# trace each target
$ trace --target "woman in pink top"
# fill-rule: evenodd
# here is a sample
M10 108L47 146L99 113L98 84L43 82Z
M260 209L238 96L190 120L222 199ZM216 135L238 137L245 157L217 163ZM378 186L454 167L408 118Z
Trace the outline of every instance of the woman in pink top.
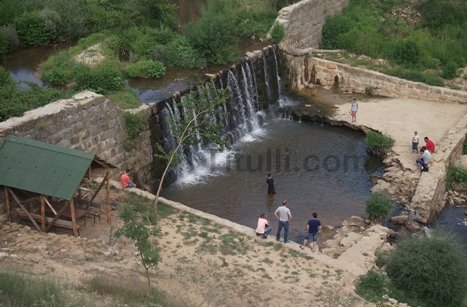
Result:
M270 233L271 233L272 229L273 228L269 227L269 222L267 219L267 217L265 213L261 214L259 219L258 220L256 231L257 236L263 236L263 237L265 240Z

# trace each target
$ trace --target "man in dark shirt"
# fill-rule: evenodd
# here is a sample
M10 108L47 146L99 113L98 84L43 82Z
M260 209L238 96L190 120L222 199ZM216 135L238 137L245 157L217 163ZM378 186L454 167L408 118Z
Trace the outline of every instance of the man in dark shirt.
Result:
M274 180L269 172L268 175L266 182L268 186L268 195L272 195L276 194L274 184Z
M312 213L313 218L308 221L307 226L308 230L308 234L303 243L303 245L300 245L300 248L304 249L304 246L306 246L308 241L311 240L311 244L310 247L313 253L317 252L318 251L318 247L317 243L318 233L320 232L321 228L321 224L317 217L318 216L316 212Z

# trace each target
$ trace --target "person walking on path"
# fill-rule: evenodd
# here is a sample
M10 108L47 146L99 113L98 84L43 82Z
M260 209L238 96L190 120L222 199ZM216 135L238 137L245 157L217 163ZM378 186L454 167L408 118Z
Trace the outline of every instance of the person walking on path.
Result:
M129 169L125 169L127 170L121 175L121 179L120 177L122 189L128 188L132 188L137 186L131 181L130 176L130 171Z
M425 145L427 150L429 150L432 155L435 151L435 146L434 142L427 137L424 137L424 140L426 145Z
M262 213L260 216L260 218L258 220L257 227L255 231L257 236L261 236L265 239L267 239L267 236L271 233L272 229L268 220L266 214Z
M356 98L353 98L352 100L350 114L351 114L352 122L356 122L356 116L358 109L358 104L356 100Z
M318 233L320 232L321 228L321 224L319 220L317 218L318 216L316 212L312 213L313 218L308 221L307 226L308 230L308 234L304 240L303 244L299 246L302 250L306 246L308 241L312 241L311 242L310 248L313 253L319 251L319 249L317 243Z
M412 140L412 152L416 153L420 152L418 150L419 140L419 136L417 131L414 131L414 134Z
M274 184L274 180L271 175L271 173L268 173L266 182L268 186L268 195L272 195L276 194Z
M279 241L282 228L284 228L284 243L288 243L289 221L291 220L292 216L290 210L287 206L287 200L283 200L282 205L276 209L274 213L275 215L279 220L278 228L276 236L276 240Z
M417 164L421 167L421 171L424 172L424 171L427 172L429 171L428 164L431 161L432 157L431 152L424 146L422 146L420 150L420 152L423 152L421 156L416 161Z

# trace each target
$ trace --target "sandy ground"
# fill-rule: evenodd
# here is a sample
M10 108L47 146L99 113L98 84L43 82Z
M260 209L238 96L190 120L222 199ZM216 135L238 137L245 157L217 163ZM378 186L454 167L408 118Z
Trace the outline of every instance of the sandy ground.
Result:
M420 142L419 147L424 145L423 137L427 136L434 141L435 145L441 140L452 126L466 114L467 110L467 105L455 103L441 103L400 98L392 99L373 99L366 101L359 101L359 108L356 125L367 126L389 135L395 139L395 145L392 149L397 155L404 168L416 169L415 161L419 155L412 153L411 147L411 141L414 131L418 131L420 138ZM333 119L351 122L350 112L350 102L343 105L338 105Z

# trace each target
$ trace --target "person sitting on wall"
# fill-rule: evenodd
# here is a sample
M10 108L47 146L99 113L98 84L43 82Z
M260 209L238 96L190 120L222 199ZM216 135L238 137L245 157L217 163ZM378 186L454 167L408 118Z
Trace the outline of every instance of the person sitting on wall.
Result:
M416 163L421 167L421 171L424 172L424 171L427 172L429 171L428 164L431 161L432 157L431 152L424 146L422 146L420 150L421 153L422 151L422 154L419 159L416 160Z
M122 189L128 188L132 188L137 186L131 181L130 176L130 171L128 168L121 176L120 180L121 180Z
M426 149L430 151L431 154L435 153L435 146L434 142L427 137L424 137L424 140L426 145Z

